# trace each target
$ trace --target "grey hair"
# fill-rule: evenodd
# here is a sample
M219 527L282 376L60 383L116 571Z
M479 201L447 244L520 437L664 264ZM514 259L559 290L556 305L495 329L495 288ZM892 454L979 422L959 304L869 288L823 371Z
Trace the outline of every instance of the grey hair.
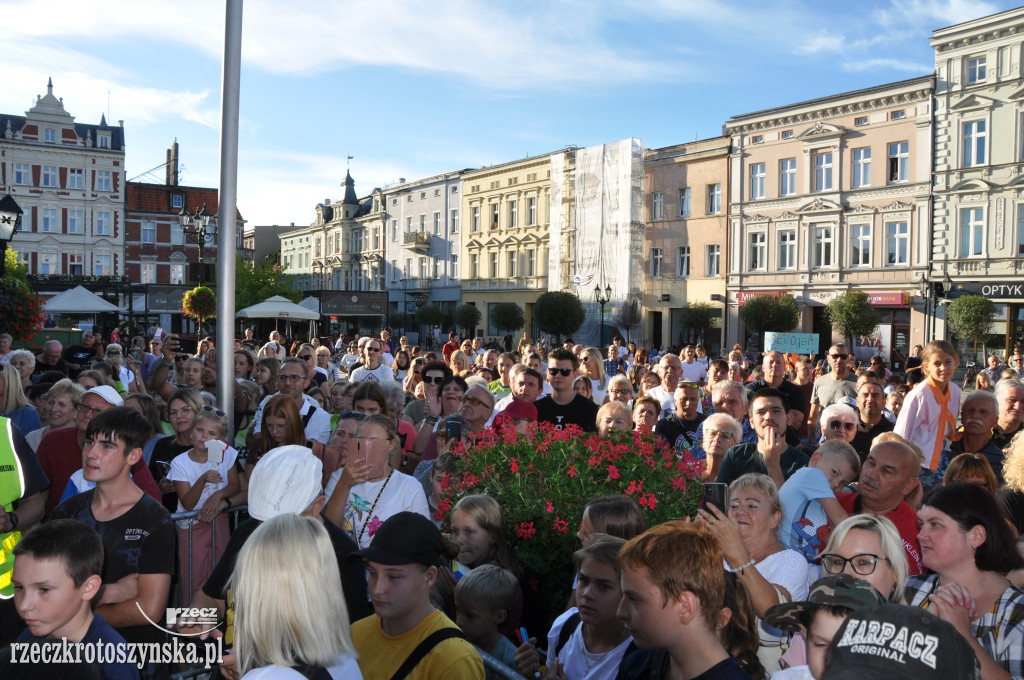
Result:
M740 397L742 404L746 407L749 401L749 396L747 391L743 385L737 381L725 379L717 382L712 386L712 397L715 392L719 392L734 389L738 389L740 393Z
M708 429L713 427L722 430L729 430L734 436L734 440L738 445L743 437L743 430L742 426L736 419L729 415L724 413L712 413L703 422L703 432L706 433Z
M824 424L829 419L836 416L847 416L852 418L856 424L859 420L859 415L855 409L848 404L840 403L834 403L824 409L820 417L820 422Z
M1001 398L1008 389L1015 388L1024 388L1024 383L1020 379L1012 378L1005 378L997 381L994 391L994 395L997 399Z
M992 408L997 415L999 410L998 398L995 394L986 390L977 389L969 392L964 395L961 401L961 413L969 402L980 399L985 400ZM1019 380L1015 382L1021 382Z

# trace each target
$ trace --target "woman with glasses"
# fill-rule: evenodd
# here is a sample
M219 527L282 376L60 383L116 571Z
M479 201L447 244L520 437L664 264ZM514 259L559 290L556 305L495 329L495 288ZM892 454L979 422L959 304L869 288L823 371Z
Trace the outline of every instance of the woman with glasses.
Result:
M620 402L630 406L634 395L634 391L632 386L628 377L622 374L617 374L608 381L608 400Z
M316 370L326 375L327 381L324 390L328 392L335 382L341 379L339 369L330 365L331 354L330 349L326 346L321 346L316 348L315 355Z
M163 496L163 505L170 512L176 512L178 499L173 482L166 478L174 458L192 448L191 433L196 414L203 408L204 402L198 391L184 387L173 393L167 405L167 419L174 433L156 442L149 463L149 468Z
M405 407L403 414L413 425L418 427L428 416L434 417L433 424L441 415L440 392L441 383L452 373L447 365L438 360L430 361L423 359L423 364L419 369L422 374L420 378L424 392L423 398L412 401Z
M703 422L703 431L702 448L706 455L704 466L701 476L705 482L714 482L717 478L722 462L729 448L740 443L742 439L742 425L729 415L722 413L712 413Z
M145 392L142 382L139 360L126 358L121 344L111 342L107 347L103 359L112 366L116 382L120 383L118 387L118 392Z
M35 357L29 350L23 349L19 349L11 352L9 356L8 363L16 368L19 377L18 382L22 389L23 394L27 395L27 391L32 386L31 377L35 367Z
M298 347L295 355L305 363L307 372L310 379L310 387L320 387L328 382L328 375L326 369L320 369L316 366L315 349L311 344L303 343Z
M852 444L857 434L857 424L860 418L854 408L844 403L837 403L824 408L820 419L821 433L820 441L839 440ZM818 442L812 439L807 451L809 456L816 449Z
M925 609L952 624L971 644L981 666L981 674L984 678L1024 676L1024 593L1006 579L1007 572L1024 567L1024 561L1016 549L1014 535L994 499L982 489L972 484L956 484L934 488L925 498L919 515L921 526L918 536L924 566L934 573L909 577L906 583L905 599L908 604Z

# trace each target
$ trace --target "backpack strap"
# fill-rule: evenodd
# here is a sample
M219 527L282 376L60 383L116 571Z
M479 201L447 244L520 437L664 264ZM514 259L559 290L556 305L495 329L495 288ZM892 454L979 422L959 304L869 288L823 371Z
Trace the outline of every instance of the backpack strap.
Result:
M302 418L303 430L306 428L314 415L319 408L318 406L312 406Z
M423 640L413 651L393 675L390 680L404 680L415 667L439 644L448 639L456 638L466 640L465 635L460 629L453 627L447 627L436 631Z
M316 666L312 666L305 664L301 664L292 667L292 669L299 673L309 680L333 680L332 677L324 667Z
M555 656L558 656L561 651L568 642L575 631L582 623L578 610L572 614L565 622L560 631L555 651Z

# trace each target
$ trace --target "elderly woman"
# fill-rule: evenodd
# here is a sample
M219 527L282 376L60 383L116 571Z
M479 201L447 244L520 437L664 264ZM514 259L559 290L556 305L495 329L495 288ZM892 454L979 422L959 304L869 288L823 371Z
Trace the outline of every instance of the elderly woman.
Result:
M11 351L8 363L16 368L19 378L19 383L22 389L23 393L27 395L27 391L32 386L31 377L36 363L34 355L29 350L21 349Z
M632 428L631 413L626 405L617 401L609 401L602 406L598 411L596 418L598 430L598 437L605 438L613 431L630 431Z
M834 439L839 439L851 444L857 433L859 418L857 411L849 405L841 403L836 403L825 408L820 416L821 441L826 441ZM811 452L816 449L817 443L812 441Z
M652 434L655 426L660 416L661 408L661 402L653 397L647 396L639 396L634 400L632 417L635 430L645 435Z
M952 624L971 644L981 667L981 674L984 678L1024 676L1024 628L1019 615L1024 608L1024 593L1006 580L1007 572L1024 567L1024 561L1015 548L1015 539L1012 530L1004 520L994 499L982 489L971 483L936 487L926 496L920 514L921 528L918 535L923 563L932 573L909 577L904 598L908 604L925 609Z
M808 593L808 564L800 552L784 548L777 540L777 529L783 515L776 485L766 474L746 473L731 483L728 516L710 504L698 511L698 518L707 524L716 537L725 557L728 567L746 586L759 621L760 648L757 655L768 672L780 670L783 632L770 626L762 620L768 608L777 604L805 599Z
M11 420L19 429L23 433L29 433L40 428L42 424L38 413L26 396L21 384L20 371L10 364L0 364L0 415Z
M734 418L724 413L712 413L703 422L702 448L706 456L701 477L706 482L714 482L717 478L722 461L730 448L740 443L742 439L743 431L742 425Z
M609 401L617 401L627 405L627 407L634 397L634 391L631 383L628 377L620 373L612 377L608 383L608 397Z
M75 421L77 407L86 389L69 379L62 379L52 386L46 394L49 401L49 411L47 421L44 427L37 429L26 434L26 439L32 448L36 450L43 436L50 431L73 425Z

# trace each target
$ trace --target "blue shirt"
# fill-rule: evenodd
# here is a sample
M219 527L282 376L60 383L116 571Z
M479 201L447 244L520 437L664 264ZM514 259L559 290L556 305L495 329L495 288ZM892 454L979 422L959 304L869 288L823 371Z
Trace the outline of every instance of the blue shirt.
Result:
M81 642L97 648L102 644L105 648L107 644L122 645L121 649L127 650L125 639L98 615L93 613L93 620ZM139 680L140 674L136 664L108 662L99 665L102 677L106 680ZM16 641L20 643L39 644L50 644L59 643L57 639L35 637L27 627L19 636Z

